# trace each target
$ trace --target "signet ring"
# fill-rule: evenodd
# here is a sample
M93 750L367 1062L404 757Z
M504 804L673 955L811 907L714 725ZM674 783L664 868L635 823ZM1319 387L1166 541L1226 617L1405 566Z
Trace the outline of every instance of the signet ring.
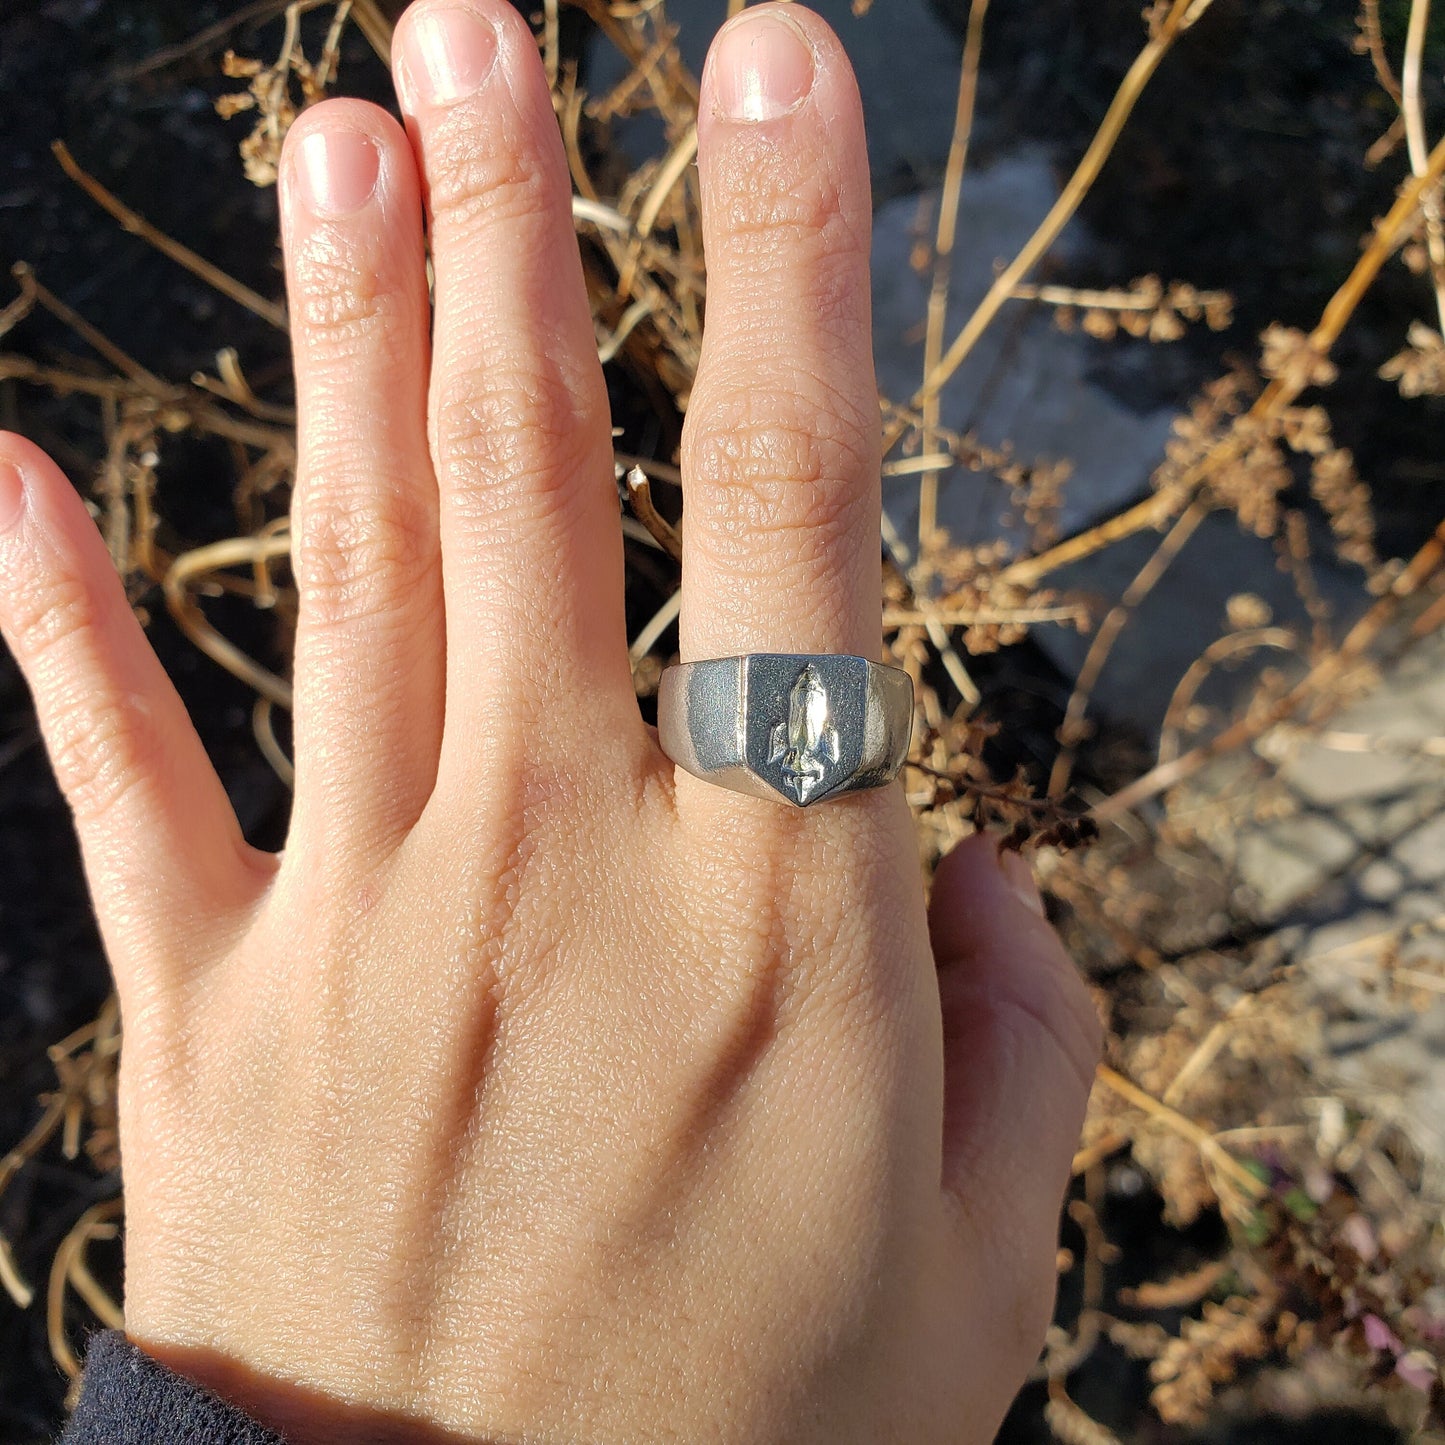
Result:
M680 768L720 787L801 807L852 792L886 785L897 776L908 751L913 713L913 686L908 673L852 655L756 653L673 665L663 672L658 695L658 726L661 749Z

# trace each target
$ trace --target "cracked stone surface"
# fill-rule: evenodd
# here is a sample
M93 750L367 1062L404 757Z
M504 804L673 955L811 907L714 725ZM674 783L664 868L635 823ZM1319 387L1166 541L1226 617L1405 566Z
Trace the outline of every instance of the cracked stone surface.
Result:
M1132 408L1091 378L1101 356L1100 344L1081 333L1061 333L1047 311L1015 303L1004 311L942 391L944 423L992 447L1008 444L1022 462L1069 459L1074 466L1058 521L1064 535L1076 531L1144 493L1169 434L1173 413L1164 407ZM944 336L954 337L990 286L997 265L1013 257L1057 198L1059 185L1044 152L1027 148L967 175L964 192L967 223L959 226ZM923 326L931 276L917 273L909 262L919 224L936 214L935 205L906 197L880 206L874 223L873 298L876 366L881 393L897 402L908 399L922 382ZM940 485L939 520L957 542L989 538L1004 528L1009 499L1002 485L990 477L959 471L945 475ZM916 477L885 484L885 507L903 537L917 535ZM1055 254L1078 259L1092 244L1082 226L1068 229ZM1110 345L1138 350L1143 344L1120 340Z
M1388 669L1376 691L1340 713L1317 740L1302 740L1280 757L1277 777L1288 812L1241 828L1233 842L1213 840L1252 897L1257 918L1281 923L1291 955L1305 974L1307 993L1327 1017L1321 1084L1371 1116L1399 1124L1426 1161L1429 1188L1445 1194L1445 970L1445 759L1445 636L1435 635ZM1202 776L1191 791L1201 797L1227 782L1226 763Z
M1436 637L1387 670L1375 691L1334 718L1323 741L1300 741L1279 758L1273 812L1211 841L1258 920L1277 926L1328 1021L1320 1084L1369 1114L1399 1124L1425 1158L1434 1189L1445 1193L1445 979L1440 972L1445 922L1445 757L1428 752L1445 738L1445 638ZM1169 411L1132 410L1095 382L1099 344L1082 335L1062 335L1045 316L1005 312L945 393L944 420L990 444L1012 441L1020 458L1071 456L1077 463L1061 525L1065 534L1081 529L1143 494L1170 431ZM1244 534L1231 516L1210 517L1134 616L1094 694L1093 715L1126 725L1156 747L1173 691L1190 664L1225 630L1227 600L1242 591L1259 597L1280 626L1306 626L1304 610L1270 543ZM1012 254L1057 195L1057 181L1042 156L1023 151L969 176L948 330L951 336L988 285L995 262ZM875 224L875 349L881 390L902 397L919 383L926 281L908 265L920 209L915 199L880 207ZM1007 529L1007 503L996 483L962 472L944 483L939 520L961 541L985 540ZM1100 552L1050 579L1105 606L1117 600L1159 541L1151 532ZM1360 571L1332 560L1327 537L1314 537L1314 578L1340 629L1369 605ZM1091 640L1065 627L1041 627L1033 637L1067 676L1076 676ZM1226 706L1254 687L1262 661L1258 656L1212 675L1199 701ZM1196 781L1199 798L1258 786L1248 758L1224 759ZM885 482L885 507L904 538L916 536L916 485ZM1091 241L1077 226L1066 237L1066 251L1084 256ZM1399 958L1380 945L1398 934Z

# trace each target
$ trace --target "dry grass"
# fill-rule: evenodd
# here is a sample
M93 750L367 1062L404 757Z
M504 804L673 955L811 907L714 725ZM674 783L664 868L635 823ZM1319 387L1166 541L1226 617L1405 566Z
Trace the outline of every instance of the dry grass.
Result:
M1084 292L1031 279L1092 186L1160 63L1188 27L1209 22L1210 0L1158 0L1146 13L1138 57L1061 197L955 335L944 333L952 254L987 25L987 0L973 0L959 84L956 126L932 236L916 261L930 282L923 370L912 396L882 399L886 475L919 487L919 533L884 528L886 653L915 677L918 710L907 783L927 865L969 831L987 826L1035 852L1054 905L1084 953L1110 960L1096 986L1112 1037L1074 1169L1080 1181L1059 1262L1076 1305L1051 1334L1038 1374L1048 1384L1047 1423L1061 1442L1110 1442L1118 1437L1069 1398L1065 1385L1102 1343L1149 1362L1153 1409L1165 1423L1199 1423L1243 1370L1334 1361L1344 1397L1372 1399L1419 1440L1445 1440L1440 1223L1416 1163L1384 1124L1348 1110L1312 1077L1320 1023L1302 988L1305 961L1259 934L1167 951L1158 942L1170 901L1127 861L1141 850L1188 847L1267 808L1261 777L1305 735L1368 750L1373 740L1329 731L1331 716L1370 685L1378 668L1445 622L1445 521L1412 557L1378 556L1367 483L1331 433L1332 350L1384 270L1404 265L1417 276L1421 314L1382 373L1409 398L1445 395L1445 141L1429 142L1419 96L1428 0L1412 0L1397 74L1375 0L1362 3L1359 39L1395 117L1364 163L1397 166L1401 189L1311 331L1270 326L1253 365L1230 367L1180 416L1147 498L1071 538L1054 535L1068 462L1033 463L949 429L940 400L945 384L1003 311L1022 302L1054 308L1060 327L1169 343L1191 326L1227 326L1229 296L1155 278ZM662 0L577 0L599 35L626 60L626 77L608 93L585 94L561 51L558 0L548 0L536 22L575 185L574 213L602 357L625 404L655 440L648 457L616 457L628 547L634 673L640 698L655 691L677 607L680 510L675 451L698 359L705 298L695 168L697 83L680 60ZM92 495L113 558L138 606L158 596L196 647L252 687L256 746L288 784L291 769L273 722L290 701L287 680L216 629L205 601L228 593L271 615L282 655L296 609L287 566L295 420L288 406L254 390L235 351L220 349L214 370L177 383L151 374L18 267L0 338L37 308L52 312L92 349L96 364L58 370L0 353L0 378L92 398L105 427ZM1231 600L1226 630L1180 678L1157 754L1111 792L1083 797L1072 790L1080 749L1090 745L1093 695L1130 620L1206 519L1222 512L1274 546L1310 624L1284 627L1249 593ZM245 83L220 109L253 121L240 156L251 183L270 184L283 134L298 110L336 87L340 36L354 24L384 56L390 26L372 0L309 2L273 10L279 39L268 56L224 58L225 73ZM1004 718L983 717L970 660L1057 624L1091 633L1048 779L991 776L983 755ZM0 1165L0 1190L60 1135L63 1156L113 1162L117 1020L114 1010L52 1051L59 1077L39 1125ZM1119 1251L1104 1229L1103 1168L1126 1157L1147 1177L1175 1225L1217 1212L1228 1228L1217 1255L1178 1274L1124 1290L1111 1282ZM159 545L155 490L171 438L187 431L223 439L231 457L236 532L172 552ZM115 1230L120 1205L88 1211L57 1256L48 1295L54 1355L74 1375L71 1340L84 1321L121 1316L85 1265L87 1241ZM990 473L1011 489L1028 540L959 547L938 524L938 487L954 471ZM1314 585L1305 515L1290 490L1300 473L1369 603L1349 627L1337 625ZM1445 974L1418 951L1430 925L1358 944L1362 963L1409 1005L1445 991ZM1148 559L1107 614L1053 582L1064 566L1142 535L1154 539ZM117 221L279 328L285 312L158 233L61 151L64 167ZM1230 714L1199 706L1200 690L1217 666L1258 651L1280 658ZM641 166L627 163L611 141L614 120L646 112L660 118L664 148ZM1199 800L1183 786L1218 758L1240 757L1248 785ZM303 52L300 14L328 9L331 29L312 59ZM36 1295L0 1241L0 1280L22 1307Z

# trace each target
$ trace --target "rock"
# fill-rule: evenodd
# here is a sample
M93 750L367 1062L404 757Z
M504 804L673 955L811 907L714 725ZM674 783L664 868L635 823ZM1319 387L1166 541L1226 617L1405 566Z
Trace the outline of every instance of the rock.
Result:
M811 5L838 33L856 73L867 121L870 162L875 194L895 194L936 178L942 172L951 139L956 109L961 44L923 0L882 0L862 16L855 16L846 0L819 0ZM668 0L667 17L680 27L678 49L695 74L700 74L708 45L727 15L726 0ZM610 45L595 48L587 79L589 92L600 94L623 77L620 59ZM627 147L640 156L651 153L658 143L655 126Z
M942 423L994 447L1009 443L1021 461L1067 458L1074 464L1058 523L1066 534L1085 526L1143 492L1169 435L1173 413L1162 408L1131 409L1093 379L1103 345L1083 334L1060 332L1048 308L1013 301L1001 313L942 393ZM998 265L1014 257L1058 197L1057 179L1043 151L1024 150L965 176L944 337L952 340L987 291ZM915 271L909 261L921 219L930 231L935 224L936 198L895 200L879 208L875 218L873 280L875 355L880 391L892 400L906 401L922 382L923 326L931 277ZM956 541L978 541L998 533L1008 509L1007 491L995 478L964 472L946 474L940 487L939 519ZM905 478L885 488L889 516L905 537L917 535L916 478ZM1061 239L1055 255L1077 265L1088 255L1091 242L1082 227L1074 226ZM1108 345L1130 350L1147 344L1120 339Z
M1278 761L1278 787L1291 813L1240 824L1212 842L1252 897L1252 913L1263 922L1286 926L1294 938L1289 951L1304 974L1307 998L1319 1004L1328 1020L1319 1084L1362 1112L1397 1124L1423 1157L1429 1189L1445 1193L1445 886L1445 758L1407 745L1445 740L1445 637L1437 633L1392 666L1369 695L1337 715L1318 739L1300 741ZM1195 781L1189 792L1201 806L1219 795L1243 760L1225 760Z

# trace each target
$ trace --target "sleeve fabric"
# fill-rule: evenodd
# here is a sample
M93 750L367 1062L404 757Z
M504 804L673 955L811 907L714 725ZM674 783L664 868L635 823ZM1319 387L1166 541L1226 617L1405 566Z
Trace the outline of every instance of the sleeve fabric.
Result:
M286 1445L281 1438L194 1383L166 1369L129 1342L121 1331L106 1331L93 1336L88 1347L80 1400L57 1445Z

